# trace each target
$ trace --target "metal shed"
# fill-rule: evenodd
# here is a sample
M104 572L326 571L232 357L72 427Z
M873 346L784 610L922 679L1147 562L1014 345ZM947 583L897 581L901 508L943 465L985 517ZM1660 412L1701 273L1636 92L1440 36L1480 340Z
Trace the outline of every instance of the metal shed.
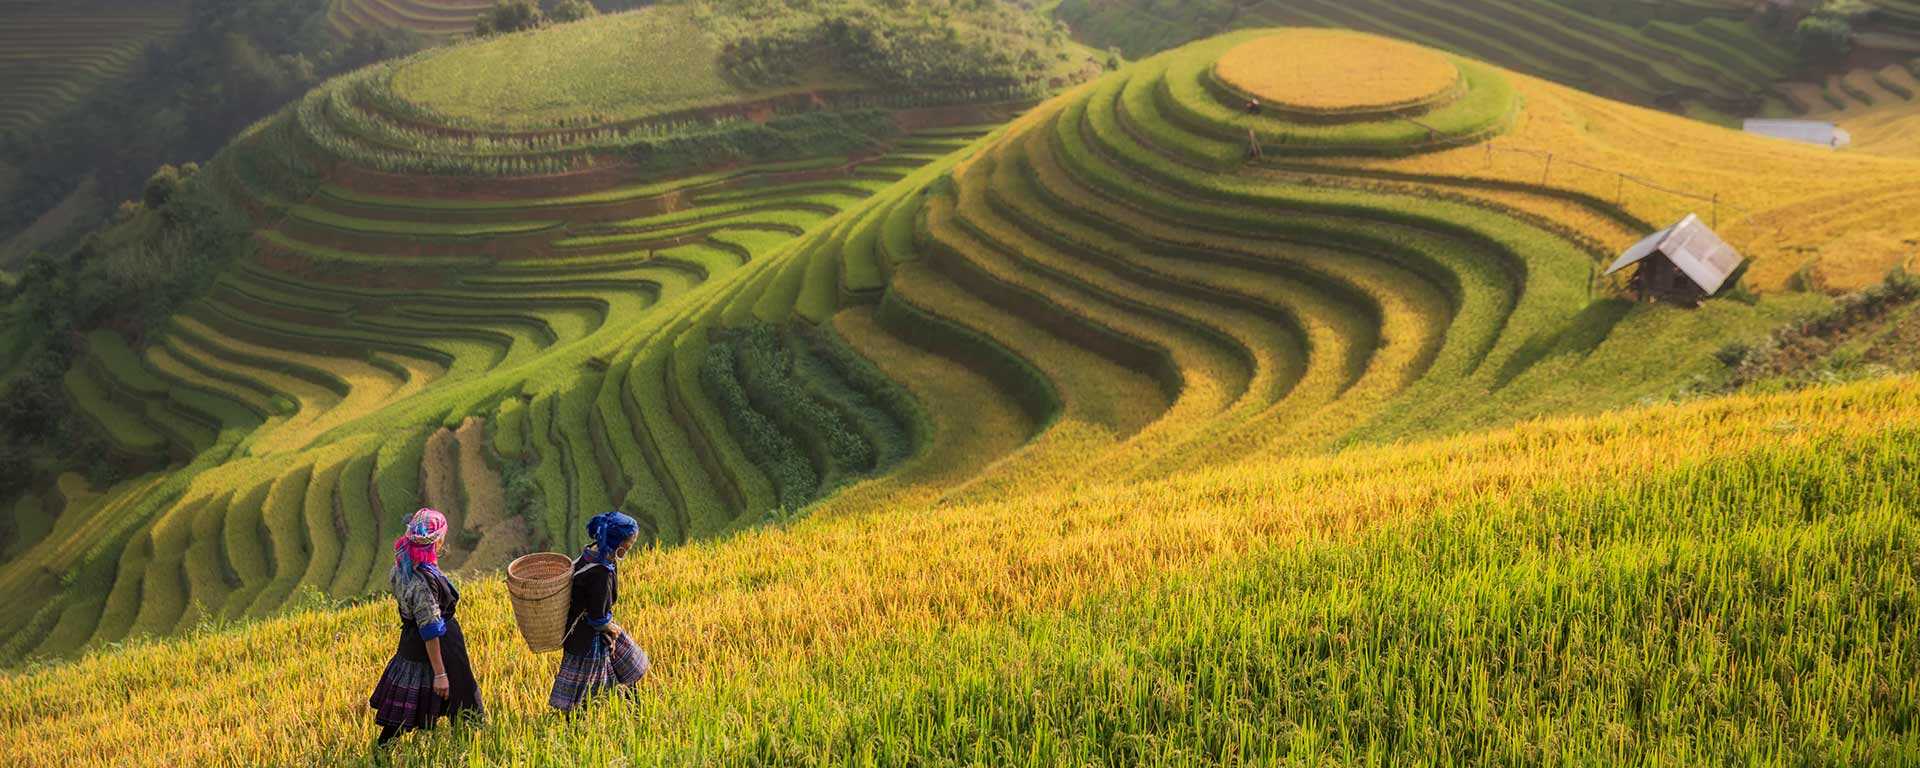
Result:
M1847 147L1851 141L1850 133L1831 122L1808 120L1776 119L1746 119L1743 125L1744 132L1780 139L1835 148Z
M1629 283L1642 300L1663 299L1690 306L1719 291L1741 266L1744 258L1693 214L1689 214L1681 221L1642 240L1624 253L1606 269L1605 274L1610 275L1635 264L1641 264Z

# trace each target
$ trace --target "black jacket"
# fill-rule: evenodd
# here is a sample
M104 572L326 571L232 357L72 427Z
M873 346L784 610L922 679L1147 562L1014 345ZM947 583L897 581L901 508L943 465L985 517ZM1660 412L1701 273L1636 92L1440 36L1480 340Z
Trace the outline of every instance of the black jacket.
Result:
M460 595L448 579L436 568L422 567L414 578L426 579L435 596L442 620L446 623L449 633L459 631L456 616ZM413 619L402 614L401 619L401 632L396 654L401 658L413 661L425 662L429 659L419 626Z
M570 595L570 607L567 620L568 632L563 642L564 653L576 655L588 655L592 652L595 633L592 623L601 617L609 615L617 599L618 586L614 571L608 566L576 557Z

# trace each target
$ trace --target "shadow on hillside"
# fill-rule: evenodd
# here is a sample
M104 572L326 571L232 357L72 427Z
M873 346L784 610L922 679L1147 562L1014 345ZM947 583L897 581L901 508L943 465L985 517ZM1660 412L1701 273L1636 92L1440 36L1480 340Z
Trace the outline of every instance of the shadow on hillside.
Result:
M1556 331L1537 334L1523 343L1508 362L1499 371L1494 386L1495 390L1503 388L1531 367L1550 358L1568 355L1583 357L1590 353L1609 337L1613 329L1635 306L1634 302L1619 298L1610 298L1593 302Z

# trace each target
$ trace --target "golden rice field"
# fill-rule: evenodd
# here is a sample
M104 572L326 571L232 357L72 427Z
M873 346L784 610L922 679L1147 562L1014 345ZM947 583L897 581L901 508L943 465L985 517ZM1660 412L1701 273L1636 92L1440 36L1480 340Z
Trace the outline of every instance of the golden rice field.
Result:
M1690 212L1714 219L1717 199L1718 232L1754 262L1745 282L1757 291L1781 290L1803 273L1815 287L1840 293L1877 283L1889 270L1911 260L1920 241L1920 219L1905 213L1920 192L1920 157L1829 150L1750 135L1651 110L1614 102L1519 74L1508 73L1527 106L1509 132L1486 143L1406 158L1343 162L1353 168L1482 183L1518 184L1577 195L1594 203L1617 208L1646 223L1663 227ZM1542 211L1574 230L1593 233L1608 249L1625 249L1642 230L1622 230L1589 213ZM1502 190L1461 189L1461 195L1511 195Z
M1789 86L1800 100L1812 106L1806 118L1834 122L1851 135L1851 142L1844 152L1910 158L1920 157L1920 143L1915 140L1914 126L1920 119L1920 81L1908 66L1890 65L1876 70L1860 69L1830 77L1825 84L1802 83Z
M1446 55L1405 42L1337 30L1311 30L1261 38L1238 45L1220 58L1214 70L1225 84L1278 107L1324 112L1343 112L1402 107L1426 102L1455 87L1461 75Z
M1327 760L1472 754L1639 761L1717 753L1774 762L1806 750L1842 762L1891 758L1915 747L1895 714L1916 704L1913 613L1915 510L1898 488L1918 481L1911 424L1920 416L1920 384L1905 378L1781 396L1730 398L1528 425L1445 440L1217 466L1165 481L1078 488L981 503L892 504L888 493L829 505L807 520L714 543L637 555L623 569L621 618L652 652L658 668L638 705L607 704L570 723L543 711L553 662L523 649L494 578L467 582L462 616L490 699L487 726L408 739L400 758L487 765L595 762L615 756L665 764L859 762L914 754L1046 762L1132 756L1148 762L1232 762L1275 751ZM369 762L365 694L390 648L391 607L381 603L343 610L312 610L242 628L147 644L0 679L0 744L23 765ZM1358 673L1326 680L1349 691L1314 708L1190 676L1235 668L1236 648L1283 650L1303 641L1320 662L1274 660L1311 679L1321 663ZM1433 555L1392 540L1482 545L1442 581L1379 581ZM1639 625L1628 609L1671 588L1677 600L1714 595L1723 604L1673 608L1706 627ZM1538 668L1519 620L1537 610L1570 655ZM1481 659L1468 676L1398 657L1421 648ZM1848 638L1873 644L1833 659L1849 672L1791 665ZM1634 678L1629 659L1670 664L1669 653L1692 660L1676 679ZM1702 721L1615 708L1628 704L1697 703ZM1468 614L1402 615L1448 594L1469 602ZM1198 625L1121 621L1154 604ZM1074 734L1080 725L1132 736L1100 747ZM1209 689L1249 708L1233 714L1195 696ZM1474 751L1424 752L1471 745L1422 740L1478 732ZM1387 601L1370 620L1347 613L1372 594ZM1869 594L1840 579L1850 573L1893 592ZM1672 515L1706 527L1692 532L1660 525ZM1076 699L1055 699L1039 682L1069 686ZM1624 741L1608 735L1615 726L1651 730ZM1748 685L1781 686L1764 705ZM1779 620L1802 640L1775 643ZM1317 586L1265 593L1292 578ZM1782 615L1780 599L1814 601ZM76 690L116 691L116 696L71 697ZM1064 719L1025 719L1032 706ZM1271 574L1265 563L1310 569ZM1025 472L1018 460L991 472ZM1357 688L1367 679L1400 689Z
M1780 91L1779 82L1797 76L1799 65L1788 30L1772 28L1744 1L1579 3L1551 0L1250 0L1231 4L1159 2L1155 0L1091 0L1060 4L1057 12L1089 45L1117 45L1129 56L1143 56L1178 44L1234 30L1267 27L1345 28L1398 38L1632 103L1665 106L1718 121L1773 109L1791 110L1791 100ZM1884 17L1862 24L1863 41L1894 25Z

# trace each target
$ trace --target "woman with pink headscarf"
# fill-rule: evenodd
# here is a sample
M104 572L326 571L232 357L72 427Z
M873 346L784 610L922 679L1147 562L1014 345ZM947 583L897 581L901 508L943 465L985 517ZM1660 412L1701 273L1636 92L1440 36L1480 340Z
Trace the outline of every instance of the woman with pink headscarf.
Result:
M412 516L404 533L395 541L395 565L389 577L401 620L398 646L368 702L381 729L379 742L384 745L408 730L432 727L441 716L479 718L484 712L456 612L460 595L436 564L447 532L447 521L440 512L423 508Z

